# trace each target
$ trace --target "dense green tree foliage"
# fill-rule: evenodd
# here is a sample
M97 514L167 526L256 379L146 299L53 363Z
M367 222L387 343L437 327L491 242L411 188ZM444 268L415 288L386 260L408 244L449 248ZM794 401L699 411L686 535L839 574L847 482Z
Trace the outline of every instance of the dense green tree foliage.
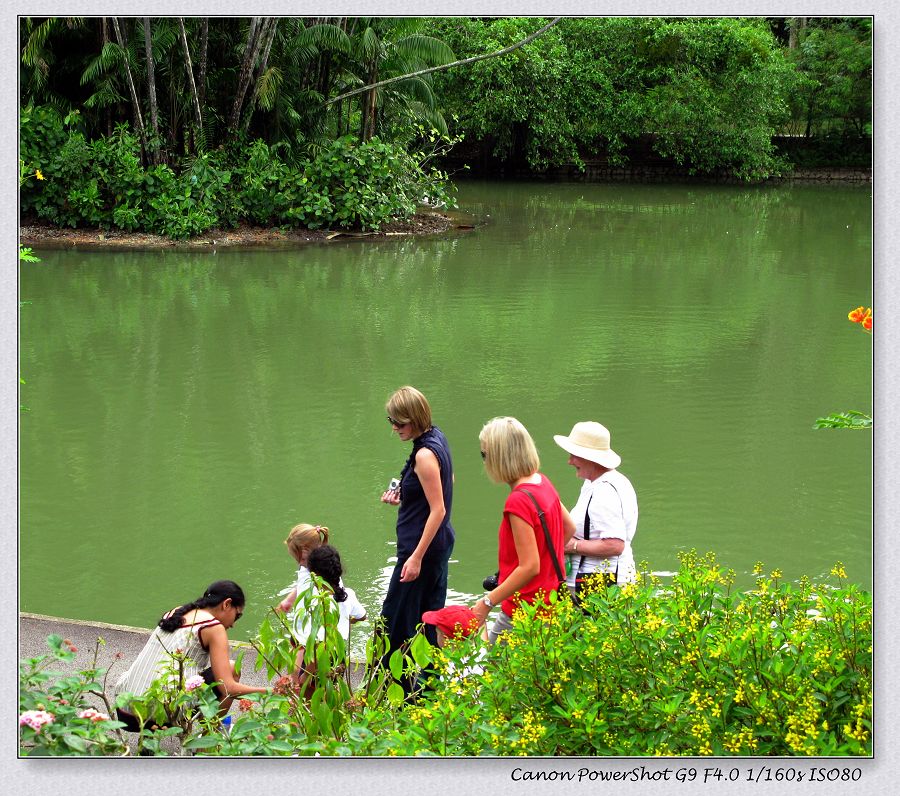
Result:
M792 115L797 131L805 135L837 133L860 136L871 133L872 56L871 45L871 20L866 18L838 19L811 18L798 30L797 45L789 50L789 58L802 78L791 98Z
M657 152L700 171L726 169L745 177L766 175L775 167L771 137L789 118L787 100L795 75L765 20L621 18L568 19L518 53L479 63L464 73L449 73L436 78L437 87L467 136L491 139L497 156L527 161L533 168L575 159L585 151L607 151L612 160L623 158L628 142L650 132ZM435 32L460 55L493 47L515 38L540 20L502 19L451 19L435 21Z
M369 91L345 102L328 106L327 99L387 76L400 75L453 60L454 54L443 42L422 32L426 21L413 18L303 18L299 17L197 18L25 18L21 24L22 106L52 105L63 114L79 109L87 138L111 133L116 122L126 121L166 163L181 155L211 149L243 133L285 146L299 158L350 132L365 140L375 135L411 139L418 124L446 133L446 123L438 110L429 75L399 82L384 90Z
M546 29L542 18L226 17L24 18L20 22L22 161L27 170L41 169L48 179L23 186L23 207L59 224L111 224L181 236L246 218L268 223L376 227L389 217L406 214L423 197L443 196L440 173L427 164L442 145L463 137L515 166L538 170L599 155L622 164L636 142L649 142L655 152L699 174L718 172L753 180L778 173L787 163L772 142L781 133L817 137L825 164L867 157L871 107L871 20L864 18L566 18ZM235 204L235 196L249 198L262 184L272 200L264 207ZM370 168L374 188L364 184Z

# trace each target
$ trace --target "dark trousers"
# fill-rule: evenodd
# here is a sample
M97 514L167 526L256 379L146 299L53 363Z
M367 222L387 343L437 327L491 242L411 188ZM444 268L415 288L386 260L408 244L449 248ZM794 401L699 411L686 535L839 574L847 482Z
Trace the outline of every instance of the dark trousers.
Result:
M453 547L452 543L447 549L438 553L427 555L423 560L419 576L412 582L400 583L400 576L406 559L398 560L392 575L381 613L385 621L384 631L388 638L389 648L382 660L382 665L387 667L390 656L415 636L418 625L422 622L423 613L443 608L446 600L449 560ZM404 676L400 681L406 696L410 695L415 684L413 678ZM425 625L425 637L433 646L437 645L434 625Z

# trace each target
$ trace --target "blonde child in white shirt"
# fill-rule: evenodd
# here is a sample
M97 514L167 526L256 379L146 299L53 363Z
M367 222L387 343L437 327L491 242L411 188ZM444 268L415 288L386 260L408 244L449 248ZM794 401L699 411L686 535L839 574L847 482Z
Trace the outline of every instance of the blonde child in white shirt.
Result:
M303 591L310 583L310 574L306 565L310 551L323 544L327 544L329 537L329 530L325 526L302 523L293 527L285 541L290 553L298 565L295 583L290 591L276 608L289 615L289 622L294 626L296 619L294 608L299 593Z

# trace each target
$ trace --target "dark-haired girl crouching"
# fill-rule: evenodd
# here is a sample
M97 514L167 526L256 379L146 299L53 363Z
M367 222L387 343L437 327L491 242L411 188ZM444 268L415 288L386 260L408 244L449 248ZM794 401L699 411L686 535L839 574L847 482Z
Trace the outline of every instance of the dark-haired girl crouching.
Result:
M268 692L270 688L247 686L239 682L230 659L227 632L242 615L245 604L244 592L234 581L222 580L212 583L200 598L176 608L164 615L136 659L117 681L115 688L116 693L128 693L139 699L147 692L153 682L172 670L175 655L184 660L182 688L192 677L199 676L213 687L220 700L220 716L227 712L235 696ZM117 709L118 717L130 732L141 732L141 721L126 707Z
M344 585L342 580L343 568L339 553L332 545L324 544L312 550L308 556L307 563L310 573L320 576L326 587L325 609L331 614L334 625L346 645L349 641L351 625L366 619L366 610L359 601L353 589ZM310 644L325 641L326 629L320 617L314 639L312 613L317 610L319 589L315 582L310 582L305 593L301 594L298 599L297 622L293 631L299 647L296 663L295 679L298 686L302 686L305 696L311 696L316 682L310 677L316 670L315 655L307 655L306 651Z

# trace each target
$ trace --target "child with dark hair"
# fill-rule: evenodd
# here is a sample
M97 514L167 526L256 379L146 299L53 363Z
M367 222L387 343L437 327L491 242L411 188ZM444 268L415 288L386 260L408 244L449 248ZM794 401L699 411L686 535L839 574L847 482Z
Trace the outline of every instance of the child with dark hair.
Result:
M115 689L117 693L127 693L140 698L150 687L153 682L172 669L175 654L184 659L183 681L175 686L182 687L199 677L214 687L220 699L221 716L226 713L235 696L268 692L269 688L248 686L240 683L229 655L227 631L242 616L245 604L244 593L237 584L229 580L220 580L211 584L201 597L180 606L163 615L137 658L118 680ZM141 721L126 707L117 709L118 719L126 723L126 729L132 732L141 732Z
M366 619L366 611L357 598L354 590L344 585L342 581L343 569L339 553L332 545L323 544L310 551L307 560L307 566L310 572L323 580L330 592L330 597L325 604L326 610L333 611L336 618L336 628L346 643L350 639L350 625ZM304 682L312 668L308 666L305 672L303 665L305 650L311 639L312 624L310 614L321 602L321 592L313 582L312 587L298 597L298 622L295 630L297 641L300 646L297 658L297 675L299 684ZM315 641L325 640L325 629L319 621ZM306 610L307 616L301 615L301 608Z

